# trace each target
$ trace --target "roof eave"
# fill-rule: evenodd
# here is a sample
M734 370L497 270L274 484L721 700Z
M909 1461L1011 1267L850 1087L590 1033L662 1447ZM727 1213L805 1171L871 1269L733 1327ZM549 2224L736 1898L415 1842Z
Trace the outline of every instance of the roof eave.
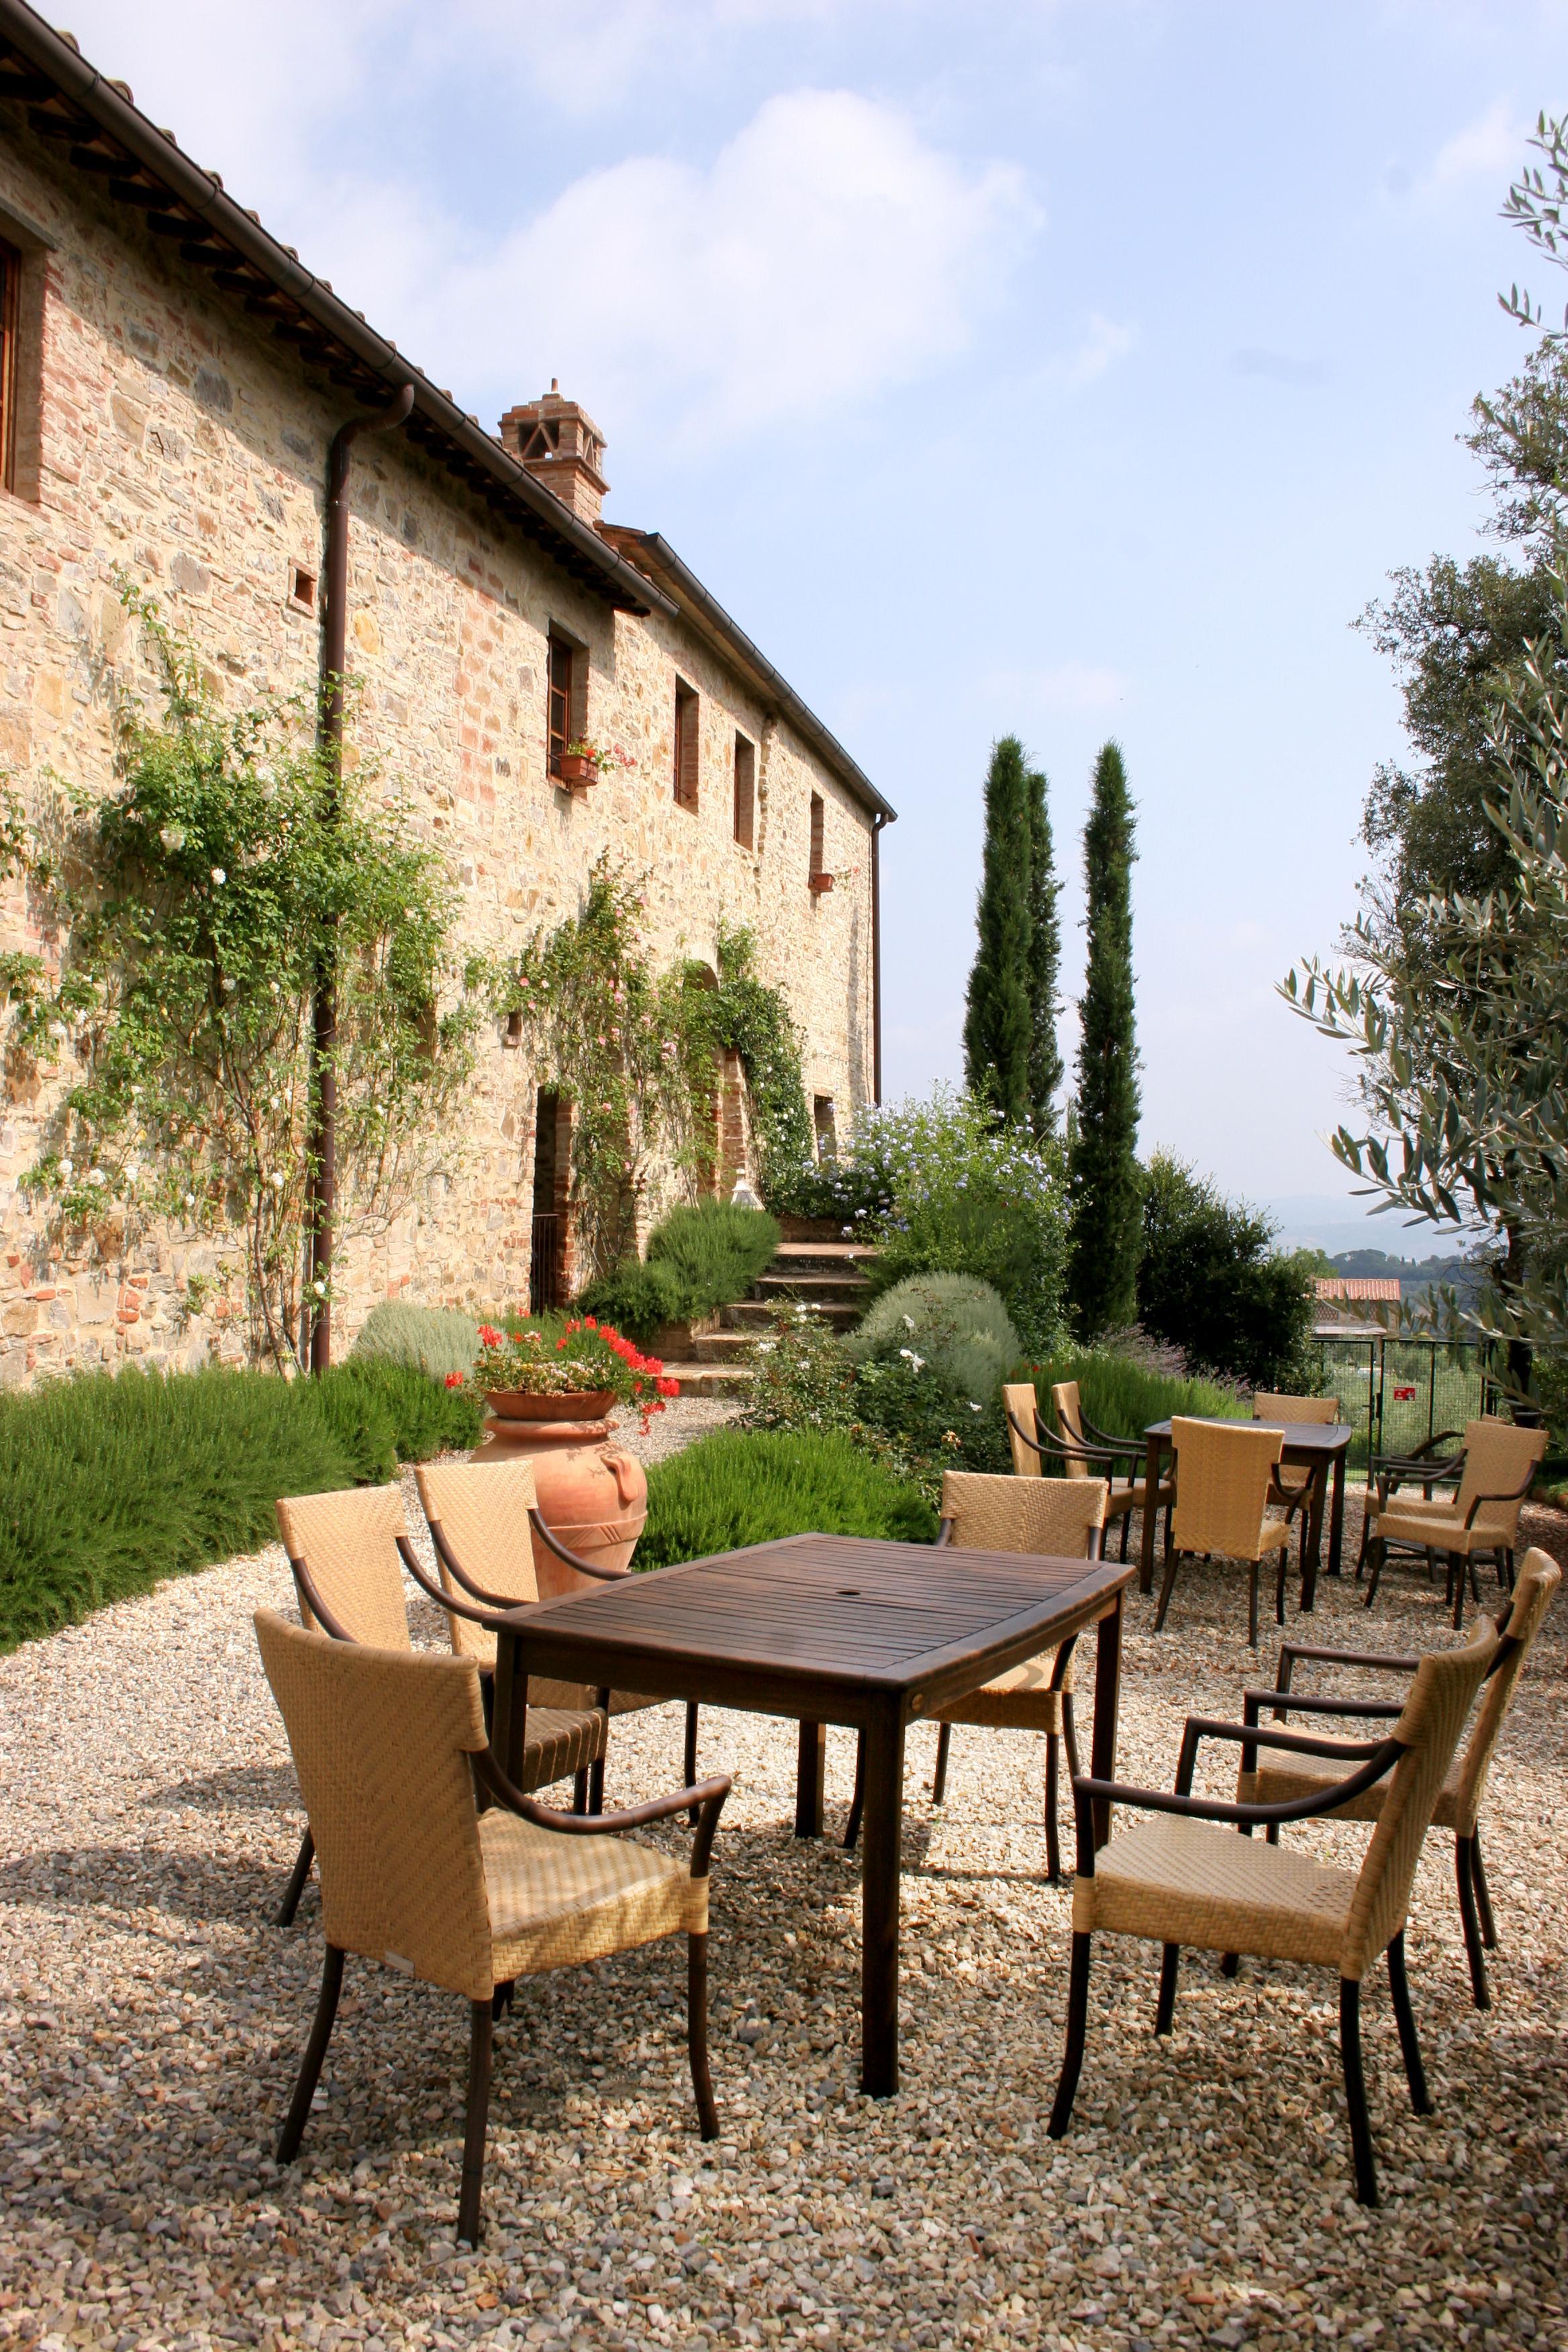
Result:
M650 570L668 588L675 604L727 660L747 676L760 699L789 722L847 790L883 824L896 821L897 814L845 749L659 534L616 525L605 527L613 543L635 551L630 559L638 570Z
M447 461L450 468L492 502L510 501L531 538L612 607L636 614L675 610L673 603L531 475L493 436L463 411L232 200L212 175L201 169L22 0L0 0L0 38L28 63L40 82L6 90L0 76L0 93L38 110L57 93L76 108L246 267L283 297L353 363L353 369L329 371L364 399L382 384L390 394L412 381L416 398L409 431ZM226 254L198 249L185 257L221 271ZM354 369L374 380L368 386L356 382Z

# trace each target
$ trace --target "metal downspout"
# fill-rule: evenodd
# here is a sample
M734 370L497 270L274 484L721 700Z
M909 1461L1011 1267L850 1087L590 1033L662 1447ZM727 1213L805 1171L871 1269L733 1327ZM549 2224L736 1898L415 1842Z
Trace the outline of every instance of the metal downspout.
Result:
M310 1368L314 1375L331 1367L331 1280L334 1240L336 1115L335 1052L337 1038L336 950L334 931L329 930L321 942L312 1008L311 1069L312 1129L308 1147L310 1168L308 1190ZM342 767L346 643L350 502L347 491L351 449L361 434L392 430L406 421L413 408L416 386L408 382L387 409L347 420L335 433L330 447L326 486L324 583L321 656L321 696L318 741L322 762L328 819L336 817ZM325 1285L325 1295L318 1297L314 1285Z
M881 940L879 869L879 837L887 819L879 814L873 816L870 853L873 1013L873 1102L879 1107L882 1100Z

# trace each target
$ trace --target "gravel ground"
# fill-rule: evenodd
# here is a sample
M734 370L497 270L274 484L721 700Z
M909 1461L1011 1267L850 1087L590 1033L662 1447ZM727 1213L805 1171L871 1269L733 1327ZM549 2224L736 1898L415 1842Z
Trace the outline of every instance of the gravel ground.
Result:
M637 1414L629 1409L616 1415L614 1430L616 1444L649 1465L666 1459L700 1438L735 1420L743 1407L734 1399L684 1397L667 1402L663 1412L652 1418L645 1433L641 1429Z
M792 1728L718 1710L704 1715L702 1761L736 1776L715 1856L715 2073L723 2138L697 2141L685 2071L679 1943L524 1985L498 2038L484 2247L473 2256L453 2243L466 2031L463 2003L355 1961L301 2162L280 2173L269 2158L315 1996L321 1917L313 1888L289 1933L270 1921L300 1828L291 1772L248 1622L255 1604L289 1605L285 1563L276 1549L160 1589L0 1663L0 2007L6 2027L0 2098L0 2341L202 2352L211 2342L285 2347L847 2345L1192 2346L1563 2344L1564 1853L1561 1835L1568 1608L1560 1603L1511 1723L1489 1801L1489 1854L1500 1936L1489 2015L1469 2007L1447 1841L1432 1840L1415 1899L1410 1969L1437 2112L1410 2115L1384 1985L1369 1998L1369 2086L1386 2202L1375 2216L1353 2207L1338 2078L1334 1983L1324 1974L1250 1963L1229 1983L1205 1955L1185 1960L1174 2036L1152 2042L1157 1953L1105 1938L1093 1977L1089 2053L1073 2131L1058 2147L1045 2137L1066 1996L1068 1895L1045 1886L1038 1742L961 1729L943 1814L928 1805L933 1731L911 1736L906 1843L903 2091L887 2104L857 2095L857 1868L835 1845L794 1842ZM1150 1601L1132 1600L1121 1755L1123 1772L1169 1785L1185 1711L1232 1712L1257 1667L1244 1645L1245 1591L1219 1569L1189 1576L1156 1643ZM1447 1639L1438 1601L1410 1573L1394 1575L1369 1622L1351 1584L1321 1586L1321 1636L1411 1646ZM611 1747L610 1803L678 1785L680 1711L667 1707L618 1720ZM830 1741L832 1819L842 1822L854 1759L847 1733ZM1365 1832L1342 1824L1292 1833L1352 1858ZM1568 1521L1533 1512L1531 1536L1563 1549Z

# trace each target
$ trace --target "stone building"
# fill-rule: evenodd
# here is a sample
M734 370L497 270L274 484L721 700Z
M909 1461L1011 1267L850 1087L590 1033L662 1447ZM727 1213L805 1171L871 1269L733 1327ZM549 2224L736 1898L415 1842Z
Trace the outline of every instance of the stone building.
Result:
M464 942L499 956L576 911L593 861L608 849L647 875L653 960L711 959L721 920L756 933L761 977L784 988L805 1041L805 1080L822 1135L879 1092L878 834L893 813L847 754L658 535L605 521L604 436L581 406L552 389L484 430L282 246L22 0L0 0L0 766L22 787L43 772L96 789L110 776L112 689L130 654L117 572L154 593L236 708L275 691L314 692L322 660L325 480L333 434L413 387L406 423L356 440L348 458L347 665L364 681L347 750L399 782L460 884ZM340 1352L376 1299L505 1303L571 1277L570 1238L555 1228L570 1159L569 1119L498 1023L483 1040L459 1165L380 1235L340 1255L334 1344ZM17 1187L48 1127L49 1096L8 1101L0 1139L0 1381L138 1350L153 1360L197 1361L223 1335L190 1307L188 1279L215 1258L175 1234L144 1237L125 1258L66 1256ZM566 744L582 732L627 749L635 764L584 789L570 789ZM745 1122L729 1071L724 1175L744 1171ZM5 948L29 945L29 910L14 885L3 907Z

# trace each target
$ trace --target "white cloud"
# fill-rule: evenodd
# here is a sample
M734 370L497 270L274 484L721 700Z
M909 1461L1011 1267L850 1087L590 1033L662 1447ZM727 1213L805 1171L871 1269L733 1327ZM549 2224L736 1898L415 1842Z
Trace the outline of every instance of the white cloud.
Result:
M1100 377L1113 363L1130 353L1137 340L1136 330L1121 324L1098 312L1091 315L1083 337L1071 352L1046 362L1039 372L1039 381L1072 390L1082 388Z
M1041 220L1017 169L995 163L971 171L924 141L903 113L851 92L806 90L772 97L706 167L637 155L578 178L542 212L483 251L463 253L458 233L380 194L333 205L333 243L353 257L353 285L372 287L412 353L441 353L458 381L510 401L557 376L610 425L652 414L689 433L743 432L855 404L963 354Z
M1412 193L1416 203L1434 204L1480 177L1508 183L1523 162L1529 127L1514 119L1508 105L1500 100L1493 102L1485 112L1443 144L1426 171L1416 177Z

